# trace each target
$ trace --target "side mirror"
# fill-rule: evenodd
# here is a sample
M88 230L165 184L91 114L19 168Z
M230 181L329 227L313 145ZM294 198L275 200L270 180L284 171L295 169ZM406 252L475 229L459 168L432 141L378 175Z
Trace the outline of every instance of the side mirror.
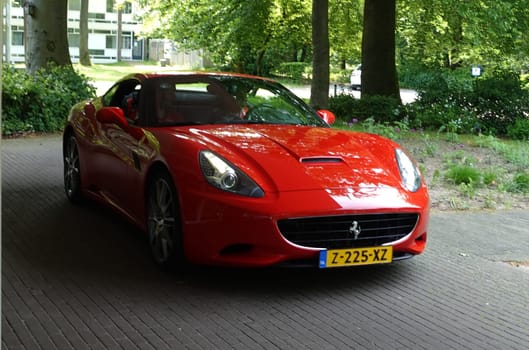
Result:
M120 128L125 129L128 127L128 123L125 118L124 113L122 109L118 107L104 107L98 111L96 115L96 119L100 122L106 124L117 124Z
M335 117L334 113L328 110L318 110L317 112L318 114L327 124L332 125L335 121L336 118Z

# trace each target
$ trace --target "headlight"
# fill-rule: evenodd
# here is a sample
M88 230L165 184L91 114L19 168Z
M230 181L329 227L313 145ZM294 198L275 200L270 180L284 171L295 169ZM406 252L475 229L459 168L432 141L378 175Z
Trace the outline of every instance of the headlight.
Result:
M421 176L419 171L411 159L407 155L402 149L395 149L395 153L401 177L404 187L411 192L416 192L419 188L421 184Z
M235 193L240 195L259 198L264 196L264 192L255 182L239 169L211 151L201 151L199 157L200 167L204 176L208 182L215 187L225 191Z

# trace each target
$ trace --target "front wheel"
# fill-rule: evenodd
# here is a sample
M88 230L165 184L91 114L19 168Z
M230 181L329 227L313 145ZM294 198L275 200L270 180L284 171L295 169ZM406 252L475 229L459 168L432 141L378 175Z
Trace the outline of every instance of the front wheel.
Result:
M77 142L75 136L70 135L65 142L64 147L63 156L64 178L64 187L67 198L73 203L77 204L81 202L83 198L81 190L80 162L79 157L79 152Z
M183 264L183 253L181 229L179 210L176 194L172 180L168 174L164 172L160 172L153 177L149 184L147 196L147 230L150 247L155 262L164 270L174 269L179 264Z

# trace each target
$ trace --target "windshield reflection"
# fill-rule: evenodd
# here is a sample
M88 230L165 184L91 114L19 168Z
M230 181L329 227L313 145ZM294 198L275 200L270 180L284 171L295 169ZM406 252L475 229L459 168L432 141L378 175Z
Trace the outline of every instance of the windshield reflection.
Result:
M151 120L158 126L196 125L215 124L269 124L314 126L325 127L329 126L306 103L280 84L270 81L243 77L231 76L195 75L197 76L166 76L155 78L153 106L155 110L151 112L155 117Z

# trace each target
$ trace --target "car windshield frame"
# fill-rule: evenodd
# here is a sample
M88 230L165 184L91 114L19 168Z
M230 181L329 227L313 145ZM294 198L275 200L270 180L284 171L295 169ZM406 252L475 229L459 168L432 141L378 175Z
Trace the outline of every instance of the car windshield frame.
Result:
M271 80L232 75L161 75L149 79L148 84L144 84L143 93L147 93L152 96L145 110L149 116L148 126L164 127L171 126L224 124L222 125L259 124L294 125L321 127L330 127L316 112L301 99L281 84Z

